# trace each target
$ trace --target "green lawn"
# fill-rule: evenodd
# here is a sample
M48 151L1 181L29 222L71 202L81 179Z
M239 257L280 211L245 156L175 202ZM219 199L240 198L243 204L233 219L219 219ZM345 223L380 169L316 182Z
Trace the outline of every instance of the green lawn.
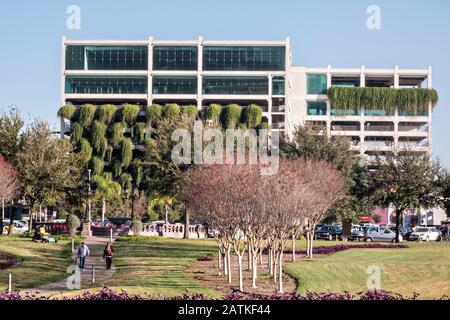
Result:
M68 241L60 241L54 244L46 243L34 243L28 238L24 238L4 236L0 236L0 252L4 252L16 256L20 262L13 267L0 271L0 291L4 291L8 286L8 274L11 273L13 278L13 289L25 289L35 287L44 284L58 281L68 276L66 272L67 267L71 264L72 260L70 257L70 245Z
M353 249L322 257L317 257L312 261L303 261L286 265L285 271L296 279L298 283L297 293L303 293L307 291L320 292L330 291L337 292L348 291L354 293L367 290L367 282L368 276L366 272L368 267L374 265L379 267L381 271L381 289L410 296L414 292L420 293L421 298L437 298L443 295L450 295L450 243L408 243L409 249Z
M156 295L159 294L171 296L183 294L187 291L194 293L202 293L212 297L221 297L220 293L203 287L195 280L188 276L185 271L189 265L195 262L198 257L210 254L214 254L216 250L216 246L214 240L186 240L162 239L160 240L152 240L144 242L116 242L114 245L115 254L114 263L117 269L115 275L107 281L106 286L114 288L123 289L130 293Z

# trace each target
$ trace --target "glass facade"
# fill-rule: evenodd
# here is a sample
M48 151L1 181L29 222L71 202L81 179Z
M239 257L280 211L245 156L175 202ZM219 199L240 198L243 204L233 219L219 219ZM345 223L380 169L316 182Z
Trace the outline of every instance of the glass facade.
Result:
M68 94L147 94L147 77L137 77L115 76L67 76L65 83L65 93Z
M283 77L273 77L272 80L272 95L285 95L285 78Z
M285 71L285 60L286 50L284 46L207 46L203 48L203 70L212 71Z
M153 76L153 88L152 90L153 94L197 94L197 77L164 76Z
M307 77L307 94L327 94L327 75L325 74L308 74Z
M203 94L213 94L236 95L267 95L269 90L268 85L268 77L222 77L208 76L203 78Z
M153 70L197 70L198 66L198 48L194 46L155 46L153 49Z
M88 46L70 45L66 47L66 69L69 70L148 70L148 50L147 46Z
M307 104L307 114L312 116L316 116L318 115L323 116L321 115L326 115L327 111L327 103L324 101L308 101Z

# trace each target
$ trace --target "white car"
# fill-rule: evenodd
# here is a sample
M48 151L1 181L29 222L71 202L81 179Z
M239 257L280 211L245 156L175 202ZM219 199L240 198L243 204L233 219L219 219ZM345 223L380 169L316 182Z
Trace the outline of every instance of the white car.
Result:
M410 235L409 240L433 241L435 241L439 240L440 236L440 232L434 227L419 227Z
M18 221L14 221L13 224L14 222L13 234L19 235L28 232L28 226ZM4 221L3 234L7 234L9 231L9 222L5 223Z

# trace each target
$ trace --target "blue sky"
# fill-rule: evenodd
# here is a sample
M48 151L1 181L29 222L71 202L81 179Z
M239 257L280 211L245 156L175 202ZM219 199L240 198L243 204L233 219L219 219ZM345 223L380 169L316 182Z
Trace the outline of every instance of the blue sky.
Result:
M424 68L433 65L433 85L440 93L440 102L435 110L433 118L433 152L446 166L450 168L450 144L449 140L450 105L450 2L446 0L415 1L411 0L317 0L311 1L279 0L275 1L255 0L163 0L129 0L125 1L89 0L56 1L46 0L35 1L9 0L0 3L0 109L5 110L10 105L15 105L31 118L37 117L48 120L56 128L58 123L56 115L60 99L60 45L62 35L74 39L147 39L151 34L157 39L195 39L200 35L208 39L283 39L289 35L291 39L294 64L315 67L331 65L338 67L391 67L395 65L405 68ZM371 31L366 27L367 7L373 4L381 8L381 30ZM81 10L81 30L67 30L66 25L67 15L66 10L69 5L78 5Z

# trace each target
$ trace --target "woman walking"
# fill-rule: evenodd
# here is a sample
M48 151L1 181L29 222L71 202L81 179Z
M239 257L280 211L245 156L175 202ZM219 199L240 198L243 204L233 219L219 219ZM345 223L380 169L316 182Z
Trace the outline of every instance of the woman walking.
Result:
M103 252L103 258L105 259L106 263L106 269L109 270L111 269L112 261L112 259L114 252L113 248L112 248L110 243L108 243L105 248Z

